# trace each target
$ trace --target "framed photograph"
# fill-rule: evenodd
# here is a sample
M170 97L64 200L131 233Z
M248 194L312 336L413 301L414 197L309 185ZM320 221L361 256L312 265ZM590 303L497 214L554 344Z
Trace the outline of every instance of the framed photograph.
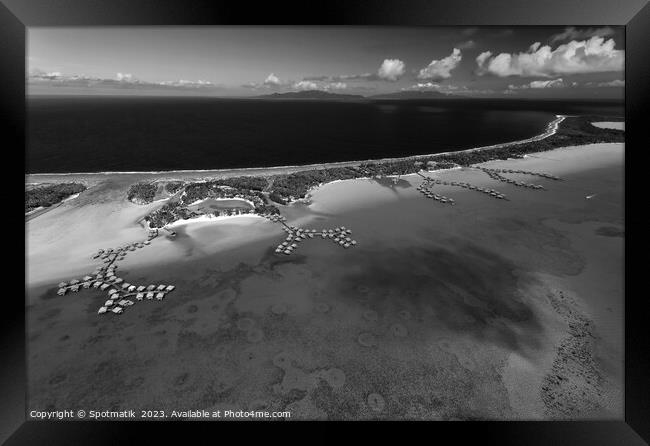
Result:
M256 7L225 2L5 1L0 5L5 153L24 153L24 246L25 302L6 293L3 330L3 390L0 438L9 445L106 443L189 431L199 421L210 433L242 429L238 422L313 422L397 428L414 426L452 440L504 444L645 444L649 437L648 362L640 286L644 262L630 260L643 226L628 203L643 202L642 169L646 148L649 6L643 1L534 3L458 1L288 3ZM14 201L13 180L4 195Z

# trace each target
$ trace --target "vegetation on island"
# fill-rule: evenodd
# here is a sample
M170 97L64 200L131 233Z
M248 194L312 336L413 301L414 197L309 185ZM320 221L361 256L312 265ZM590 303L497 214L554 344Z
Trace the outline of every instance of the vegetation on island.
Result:
M170 181L172 182L168 182L165 186L165 190L170 194L174 194L179 191L183 187L185 183L181 181Z
M35 187L25 191L25 212L29 212L40 207L49 207L60 202L66 198L75 194L80 193L86 190L86 186L78 183L61 183L59 184L55 184Z
M211 198L238 198L253 202L254 210L242 209L241 212L254 212L260 214L279 213L279 209L273 203L284 205L296 200L304 198L312 187L333 181L367 177L371 178L412 174L423 170L446 169L462 166L467 166L497 159L519 158L528 153L548 151L559 147L607 142L624 142L624 132L612 129L603 129L593 126L592 122L602 120L602 117L583 116L567 118L561 122L556 133L544 139L478 150L408 157L398 159L364 162L356 166L336 167L327 167L265 177L259 176L244 176L191 183L179 187L185 188L178 201L168 204L146 217L152 227L160 227L179 219L192 217L192 213L185 207L200 200ZM129 192L129 196L150 197L149 203L155 194L156 185L133 185Z
M217 210L213 211L213 215L235 215L247 213L265 214L270 213L275 214L279 213L279 209L268 202L266 195L262 191L269 186L265 177L242 176L237 177L192 183L185 185L182 193L177 200L166 204L144 218L151 228L159 228L178 220L196 217L200 214L187 208L195 202L211 198L216 199L240 199L253 203L253 210L246 206Z
M127 194L127 198L131 201L137 204L148 204L153 202L156 192L158 188L157 184L153 183L138 183L131 185Z

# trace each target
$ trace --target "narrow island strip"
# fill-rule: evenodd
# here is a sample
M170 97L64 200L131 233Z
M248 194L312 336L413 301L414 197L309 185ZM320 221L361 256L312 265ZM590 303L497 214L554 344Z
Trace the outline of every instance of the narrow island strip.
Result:
M600 116L558 116L547 127L545 133L526 140L460 151L371 161L359 161L333 166L329 165L281 174L259 175L247 175L225 178L211 177L187 182L175 180L166 182L158 180L131 185L127 195L129 200L137 204L150 204L164 191L166 203L145 217L149 228L162 228L180 220L188 220L205 216L218 217L250 214L264 216L281 214L278 205L286 205L296 201L308 199L311 189L330 182L351 179L393 177L421 172L472 166L489 161L523 157L527 154L552 150L556 148L601 143L624 143L624 132L618 129L602 128L592 125L593 121L603 120ZM499 172L483 170L493 178L506 181ZM496 198L506 198L503 194L493 190L483 191ZM441 202L453 204L453 199L438 197ZM219 201L228 201L230 206L218 206ZM214 206L200 206L210 200ZM526 184L532 188L540 188Z

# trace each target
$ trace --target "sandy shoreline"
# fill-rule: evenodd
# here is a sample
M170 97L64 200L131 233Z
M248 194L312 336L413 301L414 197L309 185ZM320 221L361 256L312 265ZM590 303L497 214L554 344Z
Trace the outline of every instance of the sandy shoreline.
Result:
M612 129L625 131L625 123L623 122L611 122L607 121L609 122L592 122L592 125L599 128L608 129Z

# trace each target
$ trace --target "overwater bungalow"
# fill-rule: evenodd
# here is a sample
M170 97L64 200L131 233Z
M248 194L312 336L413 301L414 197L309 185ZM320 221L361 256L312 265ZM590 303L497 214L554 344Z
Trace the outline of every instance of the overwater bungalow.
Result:
M166 287L166 291L169 292L174 290L175 288L175 286L173 285L169 285Z
M109 286L110 288L110 285L106 283L105 283L100 286L100 290L106 290Z
M153 291L156 287L155 285L151 284L149 285L148 285L146 289L149 291Z
M123 308L118 306L119 307L114 307L111 311L116 314L121 314L123 312Z
M93 283L93 288L99 288L102 284L102 282L101 281L97 281Z
M137 291L140 292L145 290L146 288L145 286L141 285L137 287Z
M110 300L110 299L105 302L104 306L109 307L113 305L114 304L113 300Z
M127 289L130 293L131 292L135 291L136 287L137 286L132 285L127 288Z
M99 314L103 314L107 312L107 307L103 306L99 308L98 313Z
M57 292L58 295L61 296L65 294L67 290L65 289L67 288L60 288Z
M157 300L161 300L165 297L165 293L161 292L160 292L156 294L156 298Z
M152 292L148 292L146 295L146 299L150 300L154 297L154 293Z
M141 292L136 294L136 300L140 300L139 301L143 300L144 296L144 293Z

